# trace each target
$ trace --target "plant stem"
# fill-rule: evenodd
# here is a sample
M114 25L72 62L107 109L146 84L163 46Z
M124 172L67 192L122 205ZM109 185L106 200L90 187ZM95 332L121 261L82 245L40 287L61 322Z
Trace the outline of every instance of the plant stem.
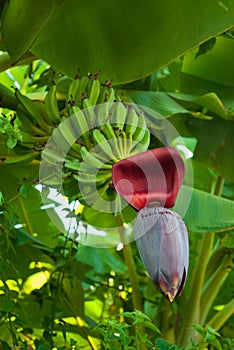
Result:
M190 345L190 339L194 336L195 332L192 328L192 324L199 323L200 315L200 302L202 290L206 269L207 262L213 245L214 235L213 233L206 233L203 238L203 240L199 258L192 282L191 288L191 292L189 298L188 303L186 307L187 312L183 321L183 324L181 329L180 338L178 339L182 346L186 346Z
M4 52L0 54L0 73L5 71L16 66L26 64L31 62L37 59L33 54L29 52L24 55L20 60L16 62L11 58L7 52Z
M30 220L28 216L27 212L25 208L21 197L19 195L18 197L18 202L20 210L24 220L24 222L26 226L27 230L29 234L29 235L33 236L33 229L31 225Z
M230 265L232 265L232 258L229 256L225 256L222 260L221 264L212 276L207 287L203 293L202 297L201 308L201 312L200 323L203 324L206 320L208 313L209 312L216 297L221 287L225 281L229 274L230 270Z
M171 303L166 299L164 299L163 302L163 306L162 315L161 320L162 318L160 330L167 341L174 342L174 328L173 331L170 327L170 322L172 314L173 314L172 307Z
M224 182L224 178L223 178L219 176L218 176L216 185L215 189L214 194L218 196L221 196L223 188Z
M120 237L123 244L123 252L125 261L128 271L130 281L132 288L132 293L133 305L134 309L136 309L140 311L143 311L142 298L140 291L137 273L136 270L131 248L130 244L127 244L125 229L124 230L122 219L118 214L116 217L116 221L118 226Z
M86 339L90 346L90 349L94 350L98 350L98 349L95 344L93 339L86 331L84 323L82 319L74 313L74 309L73 306L69 300L65 297L64 296L63 300L67 308L71 314L72 316L75 320L79 328L85 339Z
M119 232L121 241L123 245L123 252L126 265L128 270L129 278L132 288L132 292L133 308L140 311L143 311L143 307L142 298L139 285L137 273L135 265L133 258L131 247L131 245L127 243L126 234L125 230L123 226L123 222L121 217L122 216L118 215L115 217ZM145 344L141 343L139 346L140 350L146 350L147 348ZM140 328L139 326L139 332L143 335L146 331L142 325Z
M196 336L195 330L191 327L192 325L200 322L201 313L200 307L202 292L202 288L204 283L207 264L211 253L214 242L214 233L205 233L203 239L198 261L196 268L194 272L193 279L191 285L191 290L190 294L186 308L187 311L183 320L181 331L178 338L178 342L183 346L189 346L193 337ZM224 183L224 179L219 176L217 180L215 189L214 194L218 196L221 195Z
M234 314L234 299L232 299L229 303L225 305L223 309L215 314L215 315L208 323L209 325L217 331L221 328L228 319L230 317Z

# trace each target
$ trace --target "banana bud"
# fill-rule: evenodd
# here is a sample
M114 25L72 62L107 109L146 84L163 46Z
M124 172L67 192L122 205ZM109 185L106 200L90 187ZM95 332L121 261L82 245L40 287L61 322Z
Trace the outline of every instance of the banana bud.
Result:
M137 245L140 255L152 281L162 294L172 302L176 296L180 295L184 288L188 269L189 255L189 249L187 229L181 217L176 213L168 209L160 207L146 207L139 211L136 219L134 232Z
M178 152L173 147L164 147L147 151L117 162L113 165L112 174L113 185L116 191L132 206L139 211L138 212L135 223L134 233L139 252L150 277L160 292L172 302L176 296L180 295L184 287L188 269L189 253L188 236L186 227L181 217L176 213L166 208L174 206L177 195L184 178L185 171L185 167L182 159Z
M112 170L112 177L115 190L132 206L136 209L139 210L145 207L154 205L152 203L159 203L163 207L169 208L174 206L177 195L184 178L185 170L184 162L176 149L172 147L163 147L161 148L153 149L127 158L115 163Z

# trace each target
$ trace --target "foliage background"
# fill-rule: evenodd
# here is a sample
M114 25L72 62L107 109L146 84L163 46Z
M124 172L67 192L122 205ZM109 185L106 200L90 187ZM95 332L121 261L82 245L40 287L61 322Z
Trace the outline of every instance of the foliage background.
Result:
M41 349L64 348L83 349L179 348L202 348L233 349L233 343L233 277L234 177L233 156L234 76L233 61L234 43L233 39L234 5L233 0L181 1L155 2L126 1L93 3L70 0L61 0L29 2L24 0L1 1L0 105L2 114L0 118L0 215L1 249L0 340L3 349L20 347ZM43 209L40 192L35 188L40 160L7 164L7 160L16 158L21 138L20 126L12 120L18 104L11 86L15 86L31 98L43 101L53 79L57 82L57 96L61 105L66 101L68 87L79 66L83 75L100 70L102 81L113 79L114 88L122 92L126 99L153 109L174 124L182 139L173 140L174 147L183 144L193 153L192 159L194 188L191 202L184 218L190 234L190 266L188 279L183 295L172 304L162 298L149 279L134 244L124 246L124 249L102 249L81 245L54 226ZM112 220L86 207L78 216L95 226L98 220ZM190 174L186 174L188 183L181 189L179 200L183 201L187 194ZM150 148L161 146L156 139L151 138ZM63 76L70 77L64 85L58 83ZM58 206L51 198L47 203ZM151 118L151 128L155 124Z

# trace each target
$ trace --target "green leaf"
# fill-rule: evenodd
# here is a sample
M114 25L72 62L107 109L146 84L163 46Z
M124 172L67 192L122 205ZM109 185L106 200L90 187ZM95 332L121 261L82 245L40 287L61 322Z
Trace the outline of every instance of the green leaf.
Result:
M0 190L0 207L4 202L4 198L2 193Z
M44 208L43 210L41 193L37 189L34 188L28 193L27 198L19 195L18 201L18 205L15 211L19 218L18 222L24 226L29 234L32 235L43 244L53 248L57 244L57 240L55 239L58 234L58 230L57 228L48 216L48 214ZM58 213L56 216L55 208L56 208L54 204L54 208L49 209L55 212L56 224L59 223L60 227L63 227L63 224L60 219ZM53 201L48 201L49 204ZM31 232L28 232L29 228Z
M46 24L54 13L62 1L60 0L42 0L34 2L23 0L12 0L5 6L2 18L1 29L4 43L11 57L16 61L26 53L31 46L42 29Z
M152 322L148 321L144 321L142 324L143 327L148 328L152 330L157 333L161 333L159 329L157 329L159 328L155 326Z
M143 91L125 90L123 95L126 95L130 97L134 103L144 106L151 109L156 112L159 113L158 117L160 117L160 115L164 117L169 117L174 114L181 113L189 113L189 111L173 100L168 94L163 92Z
M234 183L234 167L232 166L233 162L233 158L234 140L233 136L234 132L234 120L226 121L221 118L216 117L212 120L199 120L192 117L186 124L188 129L192 135L196 137L198 141L196 149L195 148L194 158L197 162L202 163L204 166L209 167L219 174L222 177Z
M205 41L232 26L234 19L234 3L230 2L224 8L220 2L198 0L195 2L191 0L181 0L179 5L177 0L172 0L165 2L158 0L153 2L149 0L133 2L129 0L120 0L116 2L105 1L91 3L74 0L67 0L60 7L41 32L31 49L32 52L70 76L74 76L79 66L83 73L101 71L103 80L113 78L115 84L132 81L148 75L166 65L171 61ZM10 43L11 49L15 44L12 39Z
M20 187L26 180L30 181L38 177L38 163L34 163L24 164L20 163L8 165L1 162L0 159L0 189L6 201L12 198L17 195ZM8 151L6 145L6 138L0 135L0 147L1 151L0 158L2 157L4 158L9 156L10 154L16 156L17 154L15 153L16 149Z
M182 71L186 73L190 74L210 80L219 83L227 85L234 86L234 70L229 68L233 66L234 44L234 40L229 39L225 37L218 37L215 47L210 51L201 57L195 60L194 59L196 55L196 50L189 54L184 58Z
M197 52L195 57L196 59L200 56L211 50L214 46L216 42L216 38L212 38L210 39L202 44L202 45L199 46L199 48L198 52Z
M14 148L15 147L17 143L17 139L15 135L12 134L8 136L7 145L10 149Z
M94 269L93 273L97 274L102 274L109 273L112 268L116 273L123 273L127 270L125 265L118 254L115 249L109 249L97 248L86 246L80 245L77 257L78 260L83 262L93 267Z
M224 238L221 240L222 246L225 246L223 247L234 249L234 231L232 231L230 232L225 234Z
M160 350L182 350L182 348L167 341L163 339L160 338L156 340L156 343L159 349Z
M196 106L197 105L216 115L228 120L233 119L234 115L232 111L229 112L226 108L223 103L217 95L213 92L205 94L202 96L196 96L185 94L175 93L171 93L168 95L174 98L181 103L182 102L189 102Z
M234 219L233 215L234 209L234 202L221 197L217 196L195 189L193 189L191 200L187 211L183 219L190 230L197 233L216 232L229 229L234 226ZM188 198L187 197L192 189L186 186L182 186L178 196L176 204L177 204L179 208L183 206L184 198Z
M7 342L3 341L1 341L2 350L11 350L11 347L9 346Z

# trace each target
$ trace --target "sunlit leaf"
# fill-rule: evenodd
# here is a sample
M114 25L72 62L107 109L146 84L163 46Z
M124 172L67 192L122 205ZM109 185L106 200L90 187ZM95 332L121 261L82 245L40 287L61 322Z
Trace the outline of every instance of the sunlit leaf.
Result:
M204 41L227 29L233 24L234 16L234 5L231 1L224 9L218 1L209 0L205 2L201 0L195 1L190 0L180 2L172 0L166 3L159 1L132 2L128 0L122 0L115 2L104 1L92 3L73 0L66 0L61 6L42 31L31 49L33 53L50 63L70 76L74 76L79 66L83 73L101 71L103 80L113 78L115 84L135 80L150 74ZM193 28L188 34L188 28Z
M183 62L182 72L183 72L207 79L214 82L232 86L234 85L234 70L229 68L233 66L233 62L232 58L234 53L234 40L223 37L218 37L216 44L213 49L195 60L193 59L196 55L196 50L186 56Z
M234 129L234 120L226 121L218 117L211 120L198 120L194 118L189 120L186 125L191 134L195 136L198 141L197 146L195 150L194 157L195 160L212 169L216 172L222 177L232 182L234 181L233 155L234 141L233 135Z
M217 232L234 227L234 219L233 215L234 209L234 202L218 196L213 195L209 193L195 189L193 189L191 200L189 206L185 215L183 218L187 226L191 231L199 233L213 232ZM180 202L182 203L187 196L191 189L183 185L178 196L177 201L178 209L180 206Z
M4 42L12 58L16 61L29 49L42 29L54 13L62 1L60 0L41 0L36 2L32 2L25 0L10 0L5 6L2 18L1 30Z

